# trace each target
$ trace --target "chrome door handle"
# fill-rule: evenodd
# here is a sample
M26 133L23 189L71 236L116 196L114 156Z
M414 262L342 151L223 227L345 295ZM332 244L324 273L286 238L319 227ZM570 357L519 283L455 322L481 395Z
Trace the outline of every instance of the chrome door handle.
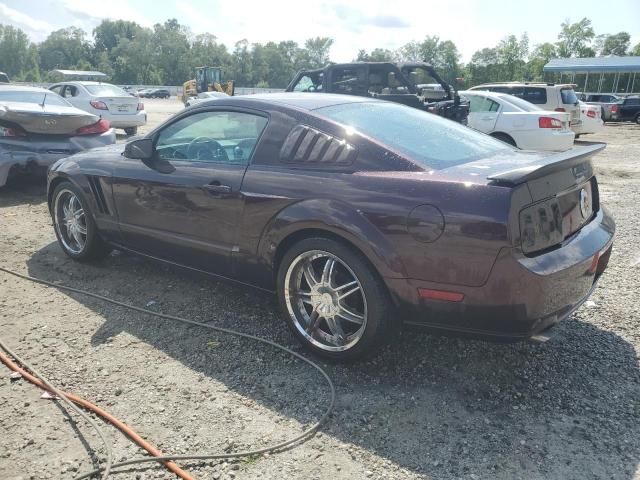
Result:
M226 185L222 185L218 183L219 184L207 184L202 187L211 193L225 194L230 193L232 192L232 188L230 186Z

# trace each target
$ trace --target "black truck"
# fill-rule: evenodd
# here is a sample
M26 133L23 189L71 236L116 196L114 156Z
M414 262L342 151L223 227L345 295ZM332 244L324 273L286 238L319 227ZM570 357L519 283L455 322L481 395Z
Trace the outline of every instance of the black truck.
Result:
M630 96L618 102L617 120L624 121L634 121L640 125L640 96Z
M455 88L444 81L431 65L422 62L410 63L375 62L355 62L340 64L330 64L320 69L299 71L287 87L286 92L304 92L335 93L370 97L400 103L430 112L466 125L469 111L469 103L460 97Z

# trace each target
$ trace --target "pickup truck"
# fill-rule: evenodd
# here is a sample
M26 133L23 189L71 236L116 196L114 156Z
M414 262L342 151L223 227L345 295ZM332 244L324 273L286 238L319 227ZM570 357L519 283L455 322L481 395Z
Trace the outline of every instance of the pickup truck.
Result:
M618 103L622 100L622 98L612 94L579 94L579 99L584 102L591 105L597 105L601 107L601 117L603 121L615 121L617 118Z
M330 64L320 69L299 71L287 87L286 92L301 92L334 93L370 97L399 103L433 113L466 125L470 106L467 101L459 96L455 88L444 81L431 65L421 62L411 63L373 62L355 62L343 64Z
M618 117L617 119L621 121L633 121L640 124L640 96L629 96L617 103L618 109L617 115Z

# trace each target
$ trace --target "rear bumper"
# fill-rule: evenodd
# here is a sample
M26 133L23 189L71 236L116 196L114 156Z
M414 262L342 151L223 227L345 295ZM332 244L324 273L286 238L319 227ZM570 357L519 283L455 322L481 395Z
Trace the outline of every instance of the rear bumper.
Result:
M116 136L113 128L101 135L90 135L70 137L50 136L28 137L24 139L20 137L15 138L4 138L0 143L0 187L5 184L11 169L16 166L25 167L29 166L47 168L58 160L88 149L110 145L116 143Z
M142 126L146 125L147 121L147 116L146 111L142 110L134 114L116 115L109 113L103 115L103 118L109 121L112 127L117 128L129 128Z
M550 129L539 129L535 130L529 130L517 132L513 132L513 136L519 148L524 150L547 151L565 151L573 147L575 136L574 132L568 129L566 130L555 131Z
M572 127L577 135L590 134L600 132L604 127L604 122L600 119L596 119L598 120L593 119L588 121L583 121L582 124L576 127Z
M605 210L601 209L593 220L557 249L532 257L526 257L516 249L508 248L501 250L486 283L479 287L473 287L434 283L411 279L385 279L401 310L407 323L416 324L448 330L515 339L524 339L542 331L570 315L588 298L607 265L611 251L615 229L615 223ZM428 289L461 292L465 298L459 302L436 301L419 298L418 289Z

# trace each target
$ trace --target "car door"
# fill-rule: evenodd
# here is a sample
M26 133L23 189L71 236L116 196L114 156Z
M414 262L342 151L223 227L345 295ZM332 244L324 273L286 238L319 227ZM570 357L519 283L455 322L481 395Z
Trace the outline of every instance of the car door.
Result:
M231 256L236 247L237 226L242 213L244 199L240 189L245 172L257 141L267 122L267 118L259 112L218 108L186 114L167 125L154 136L155 153L151 160L143 161L124 158L119 167L115 169L113 181L113 195L117 207L120 229L124 245L139 252L209 272L227 276L231 271Z
M499 113L499 104L493 100L482 95L470 95L468 96L470 103L470 110L468 118L468 126L484 133L490 133L494 131Z

